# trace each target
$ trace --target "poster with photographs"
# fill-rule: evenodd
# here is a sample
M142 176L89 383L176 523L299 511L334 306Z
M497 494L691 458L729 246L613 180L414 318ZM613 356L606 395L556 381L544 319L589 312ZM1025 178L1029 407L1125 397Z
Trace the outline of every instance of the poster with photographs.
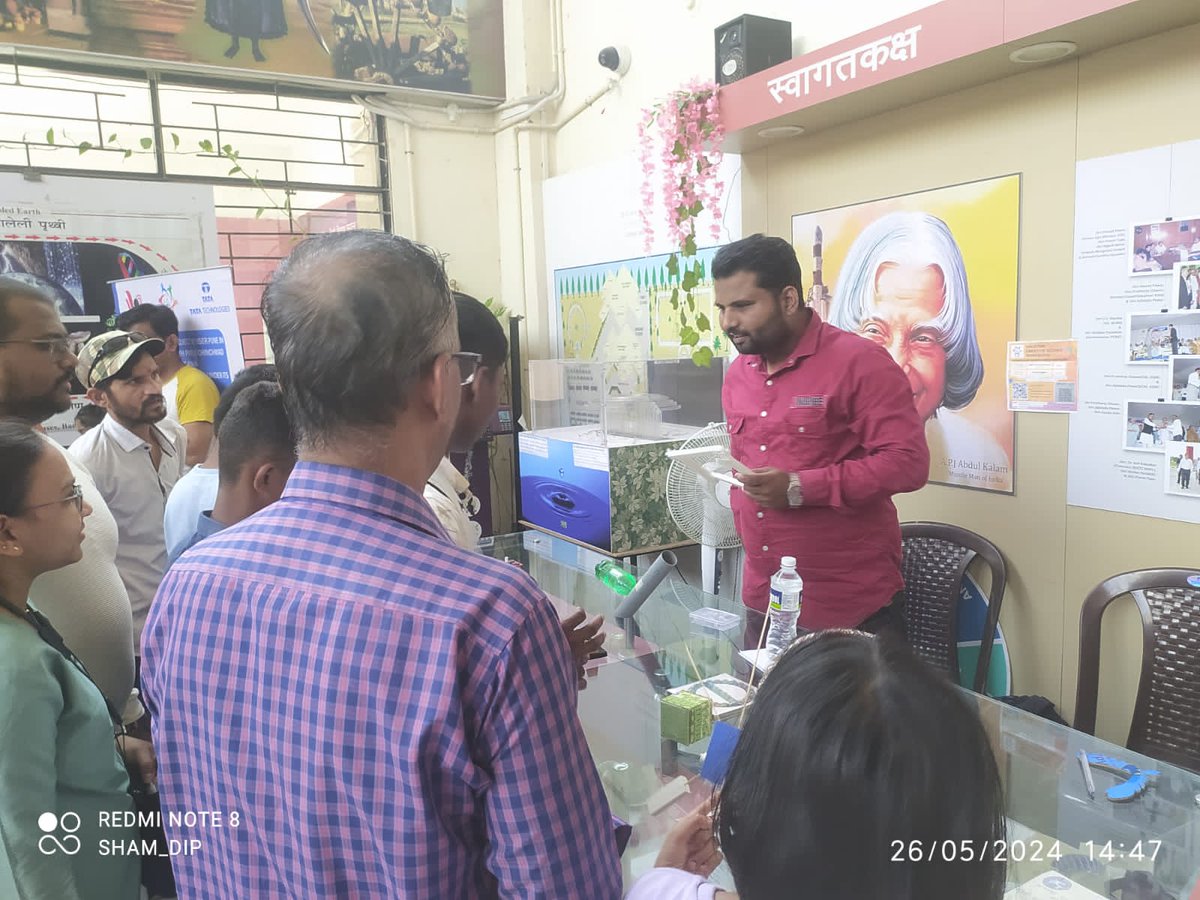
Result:
M1125 344L1126 362L1133 364L1150 364L1159 365L1168 363L1172 356L1185 355L1200 355L1200 311L1178 311L1151 313L1130 313L1126 315Z
M1137 276L1170 274L1177 263L1193 260L1200 263L1200 216L1180 218L1167 218L1161 221L1135 222L1130 226L1129 263L1128 274Z
M1193 498L1200 498L1200 482L1196 480L1197 468L1200 464L1200 441L1173 441L1167 446L1166 486L1166 493Z
M1007 344L1015 340L1021 176L1011 175L792 216L792 240L803 272L813 272L809 303L829 323L883 345L908 375L916 407L923 420L931 458L930 482L1007 493L1013 490L1014 413L1008 409Z
M1191 440L1200 441L1200 402L1193 403L1127 400L1125 404L1125 426L1122 449L1162 454L1172 441Z
M1189 393L1188 378L1197 366L1180 357L1200 357L1200 310L1180 308L1178 285L1172 280L1176 263L1200 265L1200 259L1191 259L1200 228L1200 141L1188 141L1080 161L1076 164L1072 336L1078 339L1081 406L1069 419L1067 501L1070 505L1200 525L1200 505L1165 488L1178 483L1178 469L1169 472L1168 449L1172 443L1189 443L1188 430L1200 426L1200 383Z

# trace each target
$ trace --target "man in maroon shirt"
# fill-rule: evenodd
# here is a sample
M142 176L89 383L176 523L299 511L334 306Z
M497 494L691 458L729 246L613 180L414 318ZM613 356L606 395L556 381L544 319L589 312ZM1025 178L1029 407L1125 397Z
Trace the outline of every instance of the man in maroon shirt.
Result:
M785 240L758 234L723 247L711 265L721 326L741 355L729 367L722 394L734 457L753 469L732 497L734 519L744 545L743 602L762 612L767 608L770 577L785 555L794 556L805 583L800 623L805 628L857 627L872 631L904 629L897 597L903 588L899 523L891 495L920 489L928 480L929 452L907 378L882 346L826 324L802 302L801 270L793 248Z

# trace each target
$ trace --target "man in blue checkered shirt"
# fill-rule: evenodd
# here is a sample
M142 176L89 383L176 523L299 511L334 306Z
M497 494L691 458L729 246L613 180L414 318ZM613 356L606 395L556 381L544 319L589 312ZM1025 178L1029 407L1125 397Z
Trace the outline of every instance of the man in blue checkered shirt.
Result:
M166 813L221 812L223 823L166 824L169 838L201 841L199 851L173 858L180 896L226 898L465 898L511 896L604 900L621 896L621 874L607 805L575 711L574 665L551 604L531 579L513 567L454 546L421 496L423 487L444 454L477 356L459 353L454 308L443 269L432 252L400 237L356 230L312 238L301 244L277 271L264 295L263 310L291 420L300 439L299 460L280 502L198 544L174 563L155 600L143 639L143 681L159 756L159 788Z

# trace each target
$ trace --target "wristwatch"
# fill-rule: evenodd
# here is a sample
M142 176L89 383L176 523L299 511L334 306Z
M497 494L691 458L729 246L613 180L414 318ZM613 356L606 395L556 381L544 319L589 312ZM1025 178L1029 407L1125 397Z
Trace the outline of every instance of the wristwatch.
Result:
M803 505L803 493L799 475L795 473L790 473L787 491L787 500L790 508L795 508Z

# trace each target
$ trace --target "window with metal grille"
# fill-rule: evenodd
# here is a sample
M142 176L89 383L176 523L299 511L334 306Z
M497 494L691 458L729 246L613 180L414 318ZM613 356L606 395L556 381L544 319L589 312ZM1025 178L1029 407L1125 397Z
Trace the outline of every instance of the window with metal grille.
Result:
M208 183L213 185L221 261L232 266L246 364L264 361L265 347L259 304L263 284L294 245L306 235L359 227L390 228L386 149L381 122L344 95L305 91L282 85L200 83L159 72L59 65L11 51L0 57L0 171L40 171L104 178Z

